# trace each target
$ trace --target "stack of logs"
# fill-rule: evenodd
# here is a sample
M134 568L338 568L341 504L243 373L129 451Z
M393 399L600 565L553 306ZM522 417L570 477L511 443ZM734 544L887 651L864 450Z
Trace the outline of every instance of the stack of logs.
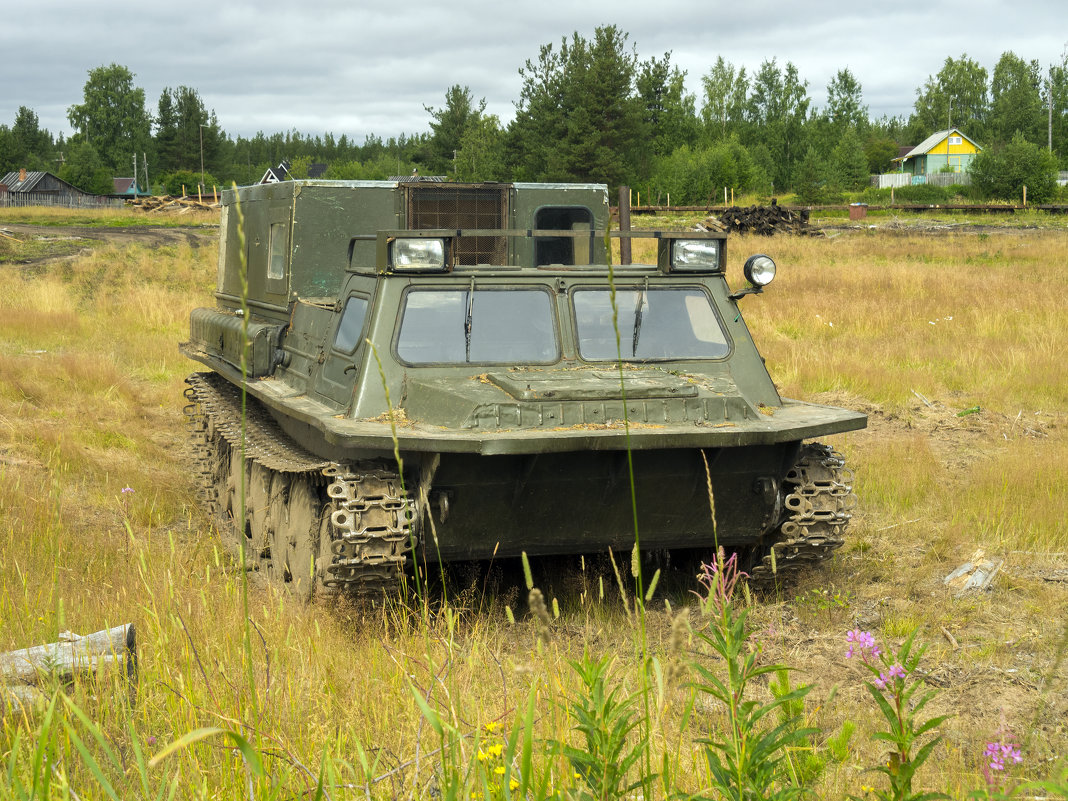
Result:
M187 213L191 211L201 211L214 212L219 208L214 195L209 193L199 197L195 196L174 197L169 195L147 197L143 197L128 201L128 205L148 213L162 212L167 213Z
M710 230L723 231L730 233L751 233L766 236L771 236L777 233L791 233L801 235L820 235L819 230L808 229L809 209L803 209L798 212L776 205L771 206L729 207L717 217L709 217L703 225Z

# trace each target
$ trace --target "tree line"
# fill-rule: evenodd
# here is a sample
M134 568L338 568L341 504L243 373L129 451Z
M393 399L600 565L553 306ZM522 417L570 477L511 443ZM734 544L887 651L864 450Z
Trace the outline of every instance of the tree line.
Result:
M0 125L0 174L19 168L49 170L88 192L109 193L112 176L137 174L140 185L174 193L185 187L252 183L285 158L294 177L306 177L312 164L326 164L326 179L379 179L417 171L459 180L591 181L638 187L652 202L705 203L722 197L722 192L795 193L806 202L828 201L867 185L869 174L889 171L901 146L914 146L935 132L956 126L985 149L976 162L976 181L985 192L1011 194L1022 162L1025 180L1035 181L1027 169L1045 173L1050 192L1056 192L1053 170L1068 168L1068 50L1048 69L1009 51L989 71L966 54L946 58L941 70L918 87L911 115L871 117L859 79L848 67L838 70L828 84L826 105L816 108L809 93L809 84L792 62L766 59L754 70L718 57L701 79L701 100L685 89L686 74L672 62L672 53L643 60L627 33L606 25L587 38L577 34L543 46L518 69L522 82L513 120L505 124L464 86L449 86L440 107L425 106L429 130L385 139L370 134L359 144L344 134L305 135L297 131L229 137L193 87L167 87L151 112L129 68L116 64L90 69L81 101L67 109L73 135L52 137L29 106L20 107L12 126ZM1040 201L1043 188L1029 189L1029 195Z

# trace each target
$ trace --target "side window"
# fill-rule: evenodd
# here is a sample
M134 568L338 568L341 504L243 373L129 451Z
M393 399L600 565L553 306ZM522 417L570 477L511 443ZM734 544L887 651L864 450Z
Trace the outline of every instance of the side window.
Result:
M363 330L368 303L366 298L351 295L346 302L337 331L334 344L336 350L349 354L355 351L360 341L360 336Z
M544 237L536 239L535 250L535 266L554 264L571 265L589 263L589 239ZM588 230L592 227L593 219L592 211L585 207L560 207L549 206L538 209L535 215L535 228L539 230Z
M286 233L287 223L271 223L269 234L269 252L267 270L267 279L278 280L285 278L285 262L288 245Z

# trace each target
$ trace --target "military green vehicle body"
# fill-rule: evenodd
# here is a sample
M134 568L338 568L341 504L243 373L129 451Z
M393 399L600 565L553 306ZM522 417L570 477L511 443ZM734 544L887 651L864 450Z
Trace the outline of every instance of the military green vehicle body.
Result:
M602 185L295 181L244 188L224 194L216 309L195 309L184 353L212 371L191 377L190 408L201 445L205 495L221 517L239 518L237 453L245 436L246 481L252 483L243 529L255 555L303 594L324 587L377 587L398 577L405 563L530 554L587 553L632 547L636 535L629 468L632 463L639 539L642 549L739 547L753 555L752 566L817 560L839 545L854 500L849 476L836 453L802 440L864 427L863 414L779 397L724 275L726 236L707 232L655 232L656 262L609 266L611 235L607 190ZM287 505L300 480L304 510L297 525ZM246 391L244 436L240 432L238 387Z

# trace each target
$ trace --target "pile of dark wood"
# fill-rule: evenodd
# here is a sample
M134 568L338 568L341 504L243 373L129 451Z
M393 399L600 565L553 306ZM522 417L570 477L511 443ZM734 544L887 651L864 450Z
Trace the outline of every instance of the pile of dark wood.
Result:
M805 209L795 212L787 208L776 205L769 206L730 207L716 217L711 217L703 224L711 230L725 231L729 233L749 233L767 236L771 236L777 233L789 233L801 235L819 235L819 231L808 228L809 210Z

